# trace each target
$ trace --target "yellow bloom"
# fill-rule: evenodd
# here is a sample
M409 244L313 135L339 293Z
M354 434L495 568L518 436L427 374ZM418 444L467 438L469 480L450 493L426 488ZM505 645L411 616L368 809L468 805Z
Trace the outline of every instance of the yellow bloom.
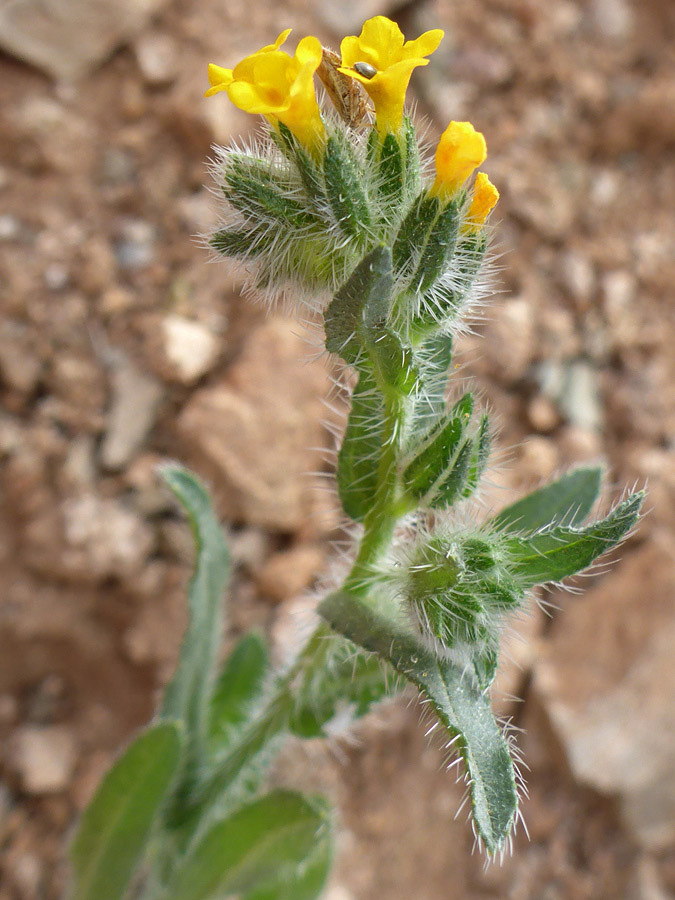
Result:
M290 33L288 29L279 35L275 43L267 46L245 58L231 70L214 65L209 66L210 89L206 93L207 97L225 89L232 103L246 112L265 115L275 126L279 121L287 126L304 146L313 149L325 138L325 130L316 98L313 78L322 58L322 48L318 39L310 36L300 40L293 58L279 49Z
M472 174L475 169L485 161L487 154L486 142L482 133L476 131L471 123L452 121L441 136L436 152L436 178L430 193L444 200L449 200Z
M468 213L465 231L477 233L485 222L487 217L499 200L499 192L485 173L479 172L476 177L474 187L472 201Z
M436 50L444 34L442 30L436 29L424 33L418 39L406 42L397 24L383 16L375 16L364 23L360 37L350 36L344 38L341 44L342 66L338 71L357 80L362 84L374 103L377 127L381 134L399 132L402 123L405 95L414 68L428 64L426 57Z

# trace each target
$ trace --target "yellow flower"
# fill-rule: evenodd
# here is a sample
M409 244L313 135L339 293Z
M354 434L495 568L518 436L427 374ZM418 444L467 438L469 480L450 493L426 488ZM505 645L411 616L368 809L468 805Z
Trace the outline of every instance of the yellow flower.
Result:
M206 93L206 97L221 91L227 91L230 100L239 108L249 113L265 115L275 126L279 121L287 126L304 146L313 149L324 140L325 131L316 97L313 78L322 58L322 48L318 39L310 36L300 40L293 58L279 49L291 32L287 29L279 35L275 43L267 46L245 58L231 70L211 64L209 68L210 89Z
M485 173L479 172L476 177L474 187L472 201L467 216L465 231L477 233L485 222L489 214L496 205L499 199L499 192Z
M429 193L443 200L449 200L472 174L475 169L485 161L487 154L486 142L482 133L476 131L471 123L452 121L441 136L436 152L436 179Z
M428 31L415 40L406 42L397 24L383 16L375 16L364 23L360 37L350 36L344 38L341 44L342 66L338 71L357 80L362 84L374 103L377 128L381 134L398 133L402 123L405 95L414 68L428 64L426 57L436 50L444 34L440 29Z

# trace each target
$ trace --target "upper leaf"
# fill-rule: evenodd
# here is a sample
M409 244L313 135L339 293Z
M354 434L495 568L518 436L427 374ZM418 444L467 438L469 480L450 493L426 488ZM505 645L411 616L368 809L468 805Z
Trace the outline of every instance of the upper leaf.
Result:
M620 542L636 523L645 494L638 491L616 506L608 516L583 528L561 525L552 527L525 537L514 537L507 542L509 558L508 566L516 579L525 587L560 580L584 570L597 558Z
M575 526L583 522L592 509L600 490L602 475L601 467L583 467L567 473L558 480L535 491L503 510L489 522L489 526L495 530L522 534L537 531L552 525L562 525Z
M331 868L333 856L333 847L330 833L326 830L310 855L294 872L285 871L283 877L276 882L246 894L241 900L315 900L321 895Z
M70 848L70 857L73 868L73 878L68 896L69 900L120 900L124 895L129 882L145 850L156 816L172 785L181 758L181 730L175 722L162 722L145 731L130 745L105 776L93 799L83 814Z
M391 252L385 247L377 247L358 264L350 277L338 291L325 313L326 350L340 356L348 363L353 364L357 362L362 351L362 342L360 338L365 324L366 307L368 311L368 327L372 328L375 322L385 320L389 310L393 282L391 264Z

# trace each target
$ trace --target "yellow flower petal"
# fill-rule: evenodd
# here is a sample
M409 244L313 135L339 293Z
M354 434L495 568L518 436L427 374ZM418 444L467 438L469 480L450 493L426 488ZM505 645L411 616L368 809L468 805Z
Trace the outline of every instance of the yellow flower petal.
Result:
M383 16L377 16L365 21L360 37L350 36L344 38L341 44L342 64L338 71L359 81L374 102L377 127L381 134L400 132L406 93L412 71L418 66L428 65L425 57L436 50L444 33L438 29L425 33L415 40L406 42L397 24ZM373 66L376 72L371 79L353 69L359 62Z
M211 87L206 91L204 96L208 97L227 89L232 82L232 70L221 67L214 64L209 64L208 69L208 77Z
M231 71L215 66L209 68L209 76L212 86L207 92L207 96L225 89L231 101L246 112L265 115L272 124L277 126L280 121L291 130L302 144L313 150L325 139L325 131L315 94L313 77L322 59L322 49L317 37L306 37L301 40L293 57L279 49L291 32L288 28L278 36L275 42L244 58Z
M472 201L467 216L466 231L473 232L478 232L485 222L487 217L496 205L499 199L499 192L485 173L479 171L475 180Z
M436 179L430 193L444 200L449 200L478 167L483 163L487 155L486 143L483 134L476 131L471 123L452 121L441 136L436 153Z

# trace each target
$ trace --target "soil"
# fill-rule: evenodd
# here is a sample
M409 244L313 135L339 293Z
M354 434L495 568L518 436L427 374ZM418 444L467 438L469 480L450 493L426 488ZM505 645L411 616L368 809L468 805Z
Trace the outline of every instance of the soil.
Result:
M289 26L337 47L334 7L323 3L170 0L136 37L73 84L58 83L11 56L0 57L0 583L0 900L53 900L63 892L65 839L117 749L148 717L173 666L185 622L184 593L191 558L190 533L153 471L169 457L193 466L213 486L236 559L227 642L251 624L262 625L287 649L299 599L329 556L340 518L330 495L318 494L301 472L321 468L332 437L318 422L317 394L330 395L328 372L286 322L241 298L236 275L212 264L197 238L215 222L206 163L213 143L252 135L257 123L219 98L204 100L207 61L230 65ZM470 119L485 134L490 154L486 169L501 191L497 230L500 293L459 347L462 374L475 380L501 427L502 466L491 474L495 489L484 502L497 505L573 463L602 459L608 464L608 499L625 485L649 483L650 513L622 552L626 557L654 543L672 548L675 519L675 217L675 8L658 0L561 0L545 5L527 0L408 2L344 7L345 29L357 34L360 17L385 12L411 37L432 26L446 29L445 44L413 80L417 110L435 139L449 119ZM620 783L608 790L581 778L535 676L543 653L564 659L563 610L527 623L529 645L511 650L521 666L503 671L498 703L520 728L530 794L512 857L487 868L472 850L471 828L456 813L464 790L445 769L442 749L425 736L416 702L389 704L347 742L288 747L278 777L331 792L339 806L340 852L327 900L663 900L675 895L675 834L653 845L625 819ZM248 461L243 435L254 433L269 453ZM657 708L669 685L655 683L645 701ZM212 450L213 417L221 414L222 447ZM635 579L635 604L630 614L639 619L642 581ZM664 568L672 565L672 550L658 556ZM554 596L561 607L586 601Z

